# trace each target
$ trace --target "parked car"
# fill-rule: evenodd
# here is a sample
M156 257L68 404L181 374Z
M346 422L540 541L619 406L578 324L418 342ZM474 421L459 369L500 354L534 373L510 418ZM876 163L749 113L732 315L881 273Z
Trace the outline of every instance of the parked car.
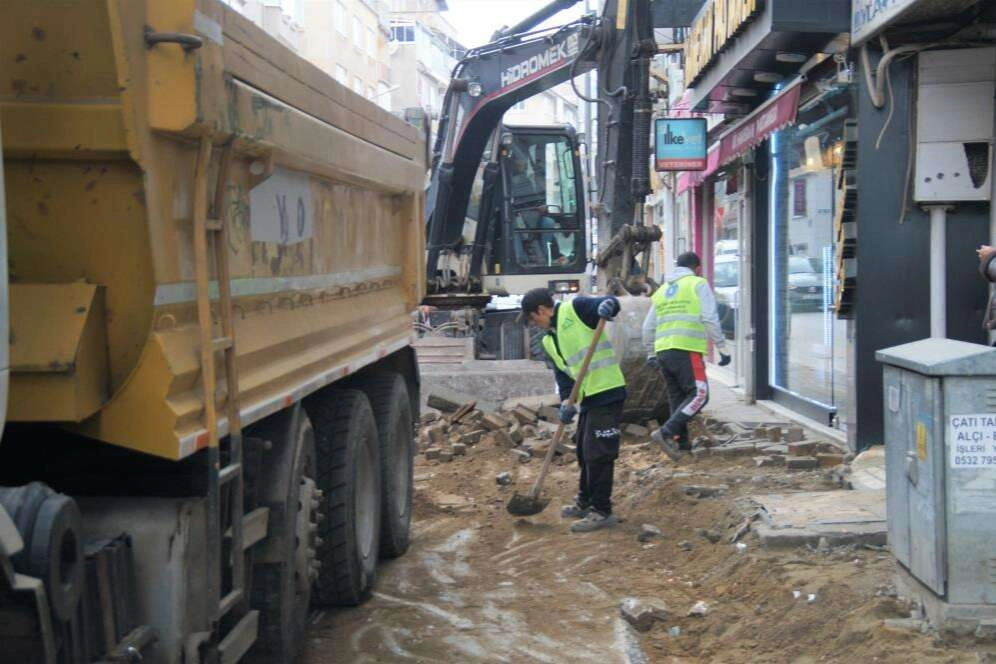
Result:
M735 254L721 254L715 256L713 278L713 289L716 297L717 311L722 329L725 336L731 339L735 337L736 319L736 311L738 307L740 280L740 263L739 256Z
M788 277L789 301L794 311L813 310L821 310L823 303L823 275L815 269L811 258L803 255L793 255L788 257Z

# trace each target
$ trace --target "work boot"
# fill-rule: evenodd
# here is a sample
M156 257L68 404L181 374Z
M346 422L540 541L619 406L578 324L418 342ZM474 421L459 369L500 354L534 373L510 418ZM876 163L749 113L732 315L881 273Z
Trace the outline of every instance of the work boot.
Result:
M618 522L618 518L612 514L604 515L597 511L592 510L582 519L572 524L570 530L577 533L590 532L604 528L615 526Z
M583 506L577 502L564 506L561 511L561 517L565 519L582 519L588 516L591 511L591 507Z
M677 462L680 458L680 450L677 441L678 437L665 428L665 426L660 427L651 433L652 440L660 444L663 450L669 457L672 461Z

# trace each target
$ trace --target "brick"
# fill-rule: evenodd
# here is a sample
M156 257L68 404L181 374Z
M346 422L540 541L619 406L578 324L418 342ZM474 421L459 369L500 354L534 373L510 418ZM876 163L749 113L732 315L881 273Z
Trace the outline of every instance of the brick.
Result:
M667 608L663 603L656 600L630 597L623 600L620 605L620 615L637 630L643 632L648 631L656 621L662 621L667 619Z
M434 447L430 447L425 450L424 455L427 460L435 460L439 459L442 450L438 448Z
M559 422L559 410L551 406L542 406L537 413L539 419L549 422Z
M427 404L430 408L434 408L441 411L450 413L458 411L461 404L458 403L436 394L430 394L427 400Z
M453 456L462 456L466 455L467 445L460 443L456 443L451 446L450 450Z
M801 456L790 457L786 458L786 465L789 470L808 470L817 468L819 464L817 459L813 457Z
M453 460L454 456L452 451L448 450L441 450L438 457L440 461L445 462L449 462Z
M538 419L535 413L520 405L511 412L512 417L521 425L531 424L535 424Z
M804 436L804 431L803 427L796 425L792 425L786 431L786 435L785 440L790 443L799 442L803 440Z
M508 428L508 423L506 419L497 413L490 413L483 416L482 423L485 428L491 431L502 430Z
M818 453L816 456L820 467L825 468L832 468L842 464L843 462L843 454Z
M643 438L649 436L650 432L646 427L633 423L628 423L623 428L623 432L631 436Z
M503 448L512 448L515 444L509 432L504 430L497 430L490 434L493 438L496 445Z

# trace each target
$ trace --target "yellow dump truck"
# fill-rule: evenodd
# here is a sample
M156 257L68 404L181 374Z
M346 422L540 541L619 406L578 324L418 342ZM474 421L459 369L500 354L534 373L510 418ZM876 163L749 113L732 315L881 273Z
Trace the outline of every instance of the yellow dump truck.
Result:
M309 605L360 603L374 584L377 558L401 555L408 546L413 442L419 383L409 315L423 295L425 139L417 130L341 85L217 0L9 0L0 7L0 122L6 197L7 298L0 298L0 315L9 312L9 386L0 469L0 660L24 662L138 661L176 663L255 661L290 662L299 652Z

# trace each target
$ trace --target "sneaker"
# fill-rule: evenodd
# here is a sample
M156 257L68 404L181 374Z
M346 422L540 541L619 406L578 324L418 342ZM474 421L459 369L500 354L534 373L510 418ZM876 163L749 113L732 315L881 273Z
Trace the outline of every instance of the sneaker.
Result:
M579 533L584 532L591 532L597 530L614 526L619 522L617 517L611 514L606 516L592 509L587 516L573 524L570 529L573 532Z
M576 502L565 506L561 509L561 517L565 519L582 519L588 516L591 511L591 507L583 507Z
M680 457L680 452L679 447L676 441L676 437L667 432L662 427L651 432L651 438L662 446L663 451L667 454L672 461L677 462Z

